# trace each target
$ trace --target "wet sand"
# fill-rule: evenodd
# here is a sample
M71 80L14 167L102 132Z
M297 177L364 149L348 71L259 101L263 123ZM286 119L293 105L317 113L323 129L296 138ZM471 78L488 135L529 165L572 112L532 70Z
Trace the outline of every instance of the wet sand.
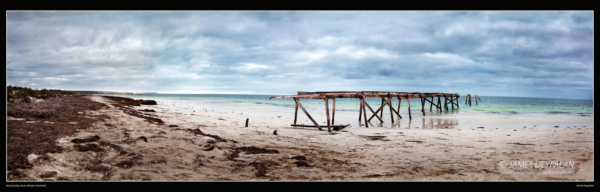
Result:
M47 154L53 160L42 162L36 160L36 155L30 155L29 159L36 166L21 171L34 180L120 180L187 181L213 181L217 180L248 181L264 180L325 181L347 180L352 181L540 181L562 180L593 181L593 127L564 127L544 129L529 126L498 130L492 127L462 129L443 126L432 127L428 129L379 127L351 127L330 133L312 128L297 128L289 126L293 120L270 117L252 116L235 112L218 112L181 108L163 104L131 107L136 110L149 109L156 111L142 113L161 119L165 125L148 122L141 118L126 114L107 99L99 96L89 96L93 100L106 104L110 108L83 112L92 115L104 114L111 117L71 136L62 138L58 141L65 150L61 153ZM80 151L75 145L98 145L103 151ZM97 135L100 140L76 144L73 139L83 139ZM89 165L109 169L102 172L94 172L84 167ZM517 167L509 165L524 161L526 166ZM43 174L56 171L55 176ZM243 126L249 117L249 127ZM561 166L546 164L561 162Z

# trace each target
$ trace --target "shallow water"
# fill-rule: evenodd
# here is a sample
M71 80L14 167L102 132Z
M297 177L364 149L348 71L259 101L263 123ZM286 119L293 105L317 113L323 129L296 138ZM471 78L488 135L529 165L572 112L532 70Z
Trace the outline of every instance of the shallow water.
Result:
M500 97L481 96L481 101L472 100L472 105L466 105L464 96L459 98L459 107L445 111L430 110L430 105L425 104L425 117L421 111L421 104L419 98L410 99L411 113L412 119L409 118L406 99L401 100L400 111L401 119L395 115L391 116L389 107L383 107L383 124L375 116L368 126L375 126L401 128L436 128L477 129L484 126L484 129L523 129L523 125L527 128L545 128L582 126L593 127L593 100L556 99L540 98ZM293 123L295 102L291 99L279 99L269 100L271 95L204 94L203 94L154 94L150 95L114 95L131 98L155 100L160 103L196 109L200 112L205 110L210 111L240 113L277 118L289 119L291 124ZM336 99L335 124L349 124L353 127L364 125L364 118L361 123L358 121L359 111L359 104L358 99L341 99ZM303 106L320 125L327 125L324 100L300 100ZM299 108L297 124L313 124ZM381 98L368 98L367 101L373 110L377 110L381 104ZM398 99L393 99L391 105L398 108ZM333 110L333 101L329 100L329 109ZM371 112L367 109L367 118L371 117ZM445 98L440 98L442 104ZM394 117L394 124L390 121ZM433 100L437 103L437 97ZM334 115L330 111L330 116Z

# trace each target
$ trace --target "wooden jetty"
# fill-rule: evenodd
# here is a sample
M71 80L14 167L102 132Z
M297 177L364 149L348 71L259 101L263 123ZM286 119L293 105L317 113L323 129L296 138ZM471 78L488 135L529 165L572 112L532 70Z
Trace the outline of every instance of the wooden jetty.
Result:
M465 96L465 104L469 104L467 105L471 106L471 98L473 98L474 97L476 102L476 106L478 104L477 100L481 101L480 97L479 97L476 95L473 96L469 94L468 94L466 95Z
M436 105L436 110L442 111L444 110L449 110L449 104L451 105L451 109L454 110L454 106L459 107L458 102L458 98L461 96L457 93L450 93L428 92L424 93L416 92L398 92L376 91L345 91L323 92L304 92L298 91L298 95L278 96L274 96L269 99L274 99L293 98L296 104L295 111L294 124L291 126L301 126L308 127L305 125L298 125L297 120L298 108L300 108L314 124L319 130L323 130L321 125L318 124L300 103L300 99L323 99L325 102L325 106L328 131L331 132L332 126L339 130L341 126L335 125L335 106L336 98L355 98L360 99L359 122L364 118L366 127L368 127L368 122L375 117L382 122L383 112L383 108L387 105L390 109L391 120L393 124L394 122L393 114L397 114L398 118L402 118L399 112L402 100L406 98L409 118L412 119L409 98L421 98L422 114L425 115L425 103L426 101L430 103L430 111L432 111L432 107ZM381 105L377 110L373 110L365 100L365 98L369 98L372 97L377 97L381 98ZM331 98L333 102L333 114L330 122L329 107L328 102ZM392 102L395 96L398 100L398 105L397 110L393 107ZM367 107L372 114L367 120ZM444 104L441 103L441 97L445 98ZM433 98L438 97L436 102Z

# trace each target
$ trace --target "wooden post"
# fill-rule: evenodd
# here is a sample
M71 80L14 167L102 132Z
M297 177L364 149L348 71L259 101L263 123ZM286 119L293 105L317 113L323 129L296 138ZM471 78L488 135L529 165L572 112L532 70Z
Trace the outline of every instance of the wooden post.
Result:
M401 98L399 94L398 96L397 96L399 101L398 104L398 110L397 110L399 114L401 105ZM400 118L402 118L401 115Z
M432 112L432 108L433 104L432 101L433 103L433 97L434 99L433 95L431 98L430 105L430 112Z
M409 116L410 121L412 118L411 116L410 105L408 94L407 95L407 101Z
M362 117L363 105L362 99L361 98L359 113L359 124L360 122Z
M393 115L393 110L391 96L388 95L388 99L390 111L390 115L392 124L392 126L394 122Z
M246 127L248 127L249 119L248 117L246 120L245 128Z
M332 124L335 125L334 121L335 119L335 109L336 99L334 96L333 100L333 104L332 117Z
M465 95L465 105L469 103L467 103L468 99L469 95L467 95L469 94Z
M295 107L295 111L294 124L297 124L297 119L298 107L298 103L296 103ZM293 99L296 100L296 98Z
M450 96L451 107L453 111L454 109L454 105L453 96Z
M444 111L442 110L441 101L441 97L442 96L438 95L438 108L440 111L440 112Z
M385 101L384 102L384 97L381 97L382 102L381 103L382 107L383 106ZM382 118L383 112L383 110L381 110L380 115L379 114L380 118Z
M311 116L305 109L301 104L299 101L299 99L295 98L295 101L302 110L317 127L318 129L322 131L322 129L319 125Z
M478 99L477 94L475 97L476 105L478 105L478 100L477 102Z
M368 129L368 123L366 115L366 107L364 106L366 103L365 99L364 98L364 97L361 98L363 105L363 114L365 121L365 125ZM375 113L374 115L376 115Z
M460 98L459 94L456 99L456 103L458 109L459 107L459 96Z
M325 101L326 113L327 120L328 132L331 132L330 118L329 115L328 100L328 98L325 98L324 101Z
M424 107L424 103L425 105L424 101L425 103L424 99L425 98L421 96L420 99L421 99L422 109L423 116L425 116Z

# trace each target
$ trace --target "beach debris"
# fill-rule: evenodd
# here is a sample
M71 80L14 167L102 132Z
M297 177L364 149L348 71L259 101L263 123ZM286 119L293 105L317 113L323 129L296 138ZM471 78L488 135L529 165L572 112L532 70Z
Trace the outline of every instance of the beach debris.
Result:
M40 178L44 178L55 177L58 173L56 171L52 171L50 172L46 172L42 174L39 175Z
M523 145L534 145L536 144L531 144L517 143L507 143L505 144L510 144Z
M72 140L71 142L74 143L79 143L94 142L98 141L100 138L100 137L96 135L94 136L90 136L86 138L82 139L77 138Z
M424 141L416 140L408 140L405 142L414 142L419 143L419 144L423 142Z
M250 147L242 147L236 148L234 149L243 152L245 152L245 154L253 154L270 153L279 153L279 151L274 149L270 149L260 148L252 146L248 146Z
M274 130L273 134L275 135L279 135L277 133L277 130Z
M300 160L306 161L308 159L304 156L296 155L298 156L291 157L291 159Z
M508 134L507 136L512 136Z
M305 161L297 161L292 164L295 164L298 166L296 167L313 167Z
M526 128L526 126L523 126L523 128Z
M485 128L483 127L476 127L479 128Z
M155 110L149 109L142 109L144 110L140 110L138 111L151 112L157 112Z
M550 143L550 145L556 145L561 143Z
M145 136L141 136L136 139L137 140L142 140L146 142L147 142L147 138Z
M98 152L102 152L105 150L98 145L96 144L91 144L81 145L77 144L73 147L78 151L82 152L91 151Z
M389 141L386 139L385 140L382 138L386 138L387 137L385 136L371 136L361 135L361 137L366 138L372 140L376 140Z
M168 127L178 127L178 125L168 125Z
M216 147L214 145L210 144L209 143L210 147L202 150L206 151L210 151L214 149Z
M518 131L516 129L513 131Z
M248 127L249 119L248 117L246 120L245 127Z
M134 164L135 163L130 160L124 160L126 161L122 161L116 164L115 166L125 169L127 169L131 168Z

